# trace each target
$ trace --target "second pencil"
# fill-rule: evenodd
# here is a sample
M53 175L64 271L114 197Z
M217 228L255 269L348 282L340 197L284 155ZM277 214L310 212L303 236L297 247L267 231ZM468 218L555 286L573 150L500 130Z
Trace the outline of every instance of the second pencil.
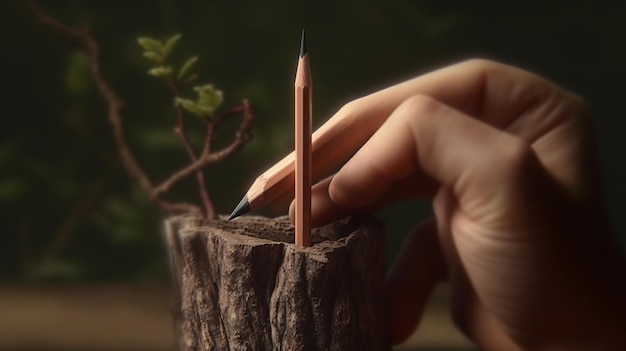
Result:
M310 224L311 210L312 165L311 154L312 114L312 83L304 30L302 31L301 46L295 81L295 150L296 154L295 175L295 244L306 247L311 246Z

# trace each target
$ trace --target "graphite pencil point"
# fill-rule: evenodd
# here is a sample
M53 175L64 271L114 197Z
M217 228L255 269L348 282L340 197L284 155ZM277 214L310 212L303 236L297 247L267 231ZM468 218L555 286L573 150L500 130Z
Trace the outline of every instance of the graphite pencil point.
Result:
M301 40L300 54L299 55L300 57L304 57L307 53L307 48L305 35L305 31L306 30L302 29Z
M244 214L250 211L250 205L246 194L244 196L236 207L230 215L228 219L229 220L231 220Z

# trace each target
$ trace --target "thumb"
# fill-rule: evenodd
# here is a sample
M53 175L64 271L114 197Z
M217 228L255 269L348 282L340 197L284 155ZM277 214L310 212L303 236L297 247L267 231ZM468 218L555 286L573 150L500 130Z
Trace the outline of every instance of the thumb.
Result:
M440 248L434 220L429 220L416 227L406 238L400 253L389 272L386 281L388 320L390 324L391 335L393 344L397 344L407 339L417 326L434 286L445 278L446 272L445 262Z

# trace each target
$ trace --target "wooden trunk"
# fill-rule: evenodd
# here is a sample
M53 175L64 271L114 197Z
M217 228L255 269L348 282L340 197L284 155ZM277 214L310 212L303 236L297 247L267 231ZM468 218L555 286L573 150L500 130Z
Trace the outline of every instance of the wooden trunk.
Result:
M165 221L172 270L178 295L174 312L180 350L390 350L390 345L384 311L384 240L382 223L370 216L355 217L312 231L314 246L306 248L293 245L293 227L286 218L269 219L262 217L245 216L233 221L221 220L205 223L190 217L174 217Z

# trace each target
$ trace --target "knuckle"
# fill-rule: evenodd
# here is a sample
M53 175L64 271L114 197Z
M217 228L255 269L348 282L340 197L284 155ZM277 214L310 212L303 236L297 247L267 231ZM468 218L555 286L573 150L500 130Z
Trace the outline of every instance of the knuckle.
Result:
M425 124L431 123L432 116L436 115L441 111L442 105L438 100L426 95L413 95L405 100L399 105L394 113L395 118L401 118L406 125L407 128L411 130L416 139L423 140L426 145L432 144L426 141L432 137L423 133L430 128L423 128ZM424 153L429 152L425 148Z
M397 108L404 110L402 111L408 113L417 117L421 116L430 115L436 113L440 109L441 105L437 100L429 96L423 95L414 95L403 101L403 103Z
M364 98L358 98L356 99L346 103L341 107L337 113L339 116L339 114L344 115L350 115L358 113L361 109L361 107L363 104Z
M525 172L536 158L536 156L530 144L522 138L510 136L510 140L498 147L496 151L497 162L500 166L498 168L504 177L513 178L525 174Z

